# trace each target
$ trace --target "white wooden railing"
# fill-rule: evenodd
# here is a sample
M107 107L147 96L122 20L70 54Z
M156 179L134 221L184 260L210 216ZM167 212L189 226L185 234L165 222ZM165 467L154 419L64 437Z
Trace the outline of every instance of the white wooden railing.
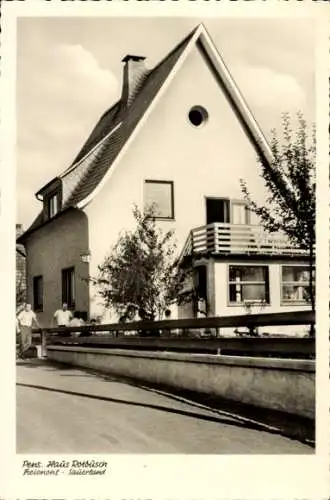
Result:
M192 229L187 239L182 251L182 257L193 254L202 254L211 253L215 254L260 255L288 255L292 256L296 255L307 256L308 252L291 244L285 235L278 233L267 233L261 226L255 225L240 225L225 223L213 223L207 225Z

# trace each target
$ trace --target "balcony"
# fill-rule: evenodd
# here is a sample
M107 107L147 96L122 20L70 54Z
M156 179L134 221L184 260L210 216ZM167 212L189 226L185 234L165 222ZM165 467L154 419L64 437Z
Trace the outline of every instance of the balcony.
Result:
M308 253L307 251L293 246L285 235L278 233L267 233L261 226L255 225L240 225L225 223L213 223L208 225L192 229L183 248L181 256L183 257L195 254L238 255L298 256L307 257Z

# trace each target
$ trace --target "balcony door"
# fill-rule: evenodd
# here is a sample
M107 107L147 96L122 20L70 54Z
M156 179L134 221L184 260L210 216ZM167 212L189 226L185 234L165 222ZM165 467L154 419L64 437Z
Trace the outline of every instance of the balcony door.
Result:
M206 223L209 224L217 222L220 223L229 223L237 225L246 225L250 224L250 213L248 207L244 201L232 200L224 198L206 198Z
M209 224L217 222L222 223L230 223L230 200L223 198L206 198L206 223Z

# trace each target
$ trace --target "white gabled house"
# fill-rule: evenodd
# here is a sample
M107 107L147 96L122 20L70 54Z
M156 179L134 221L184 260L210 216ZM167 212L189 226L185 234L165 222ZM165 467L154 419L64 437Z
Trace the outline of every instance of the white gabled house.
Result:
M194 255L200 295L206 298L208 315L228 315L245 313L245 303L256 302L255 311L273 312L306 309L305 294L308 283L308 255L293 247L280 235L266 235L248 210L242 197L239 179L244 178L262 202L265 196L263 184L258 171L257 154L271 161L271 150L266 140L216 48L203 25L199 25L153 69L147 69L144 57L128 55L124 58L122 94L120 100L104 113L70 167L35 193L42 204L41 212L31 226L19 239L26 249L28 300L32 302L43 324L49 323L53 313L63 301L90 317L105 314L94 287L84 278L97 275L97 269L122 230L132 228L133 222L132 206L157 203L159 223L164 229L174 229L183 259ZM179 309L179 317L195 314L193 304Z

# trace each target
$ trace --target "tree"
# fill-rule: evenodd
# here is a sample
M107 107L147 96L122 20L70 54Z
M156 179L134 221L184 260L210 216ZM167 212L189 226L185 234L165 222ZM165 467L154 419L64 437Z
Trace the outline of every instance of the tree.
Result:
M314 270L315 223L316 213L315 193L316 177L315 161L316 157L316 149L315 126L309 139L306 121L300 111L297 115L297 131L293 134L292 125L292 119L288 113L284 113L282 122L283 130L283 135L280 141L275 130L272 131L271 147L272 157L270 162L261 156L257 159L261 167L261 175L264 179L266 188L269 194L265 206L260 206L252 199L245 181L241 179L242 190L251 211L257 215L263 227L270 233L279 231L285 234L293 245L308 252L309 270L308 299L311 304L312 310L315 311Z
M191 292L184 290L191 271L181 266L175 257L177 247L173 241L173 231L162 232L156 225L155 215L155 207L147 208L143 214L138 208L134 207L133 213L136 223L136 228L132 231L128 231L122 234L113 248L110 254L99 267L99 276L93 280L107 307L112 307L123 319L137 310L141 319L152 319L161 318L170 305L176 303L181 303L191 300Z

